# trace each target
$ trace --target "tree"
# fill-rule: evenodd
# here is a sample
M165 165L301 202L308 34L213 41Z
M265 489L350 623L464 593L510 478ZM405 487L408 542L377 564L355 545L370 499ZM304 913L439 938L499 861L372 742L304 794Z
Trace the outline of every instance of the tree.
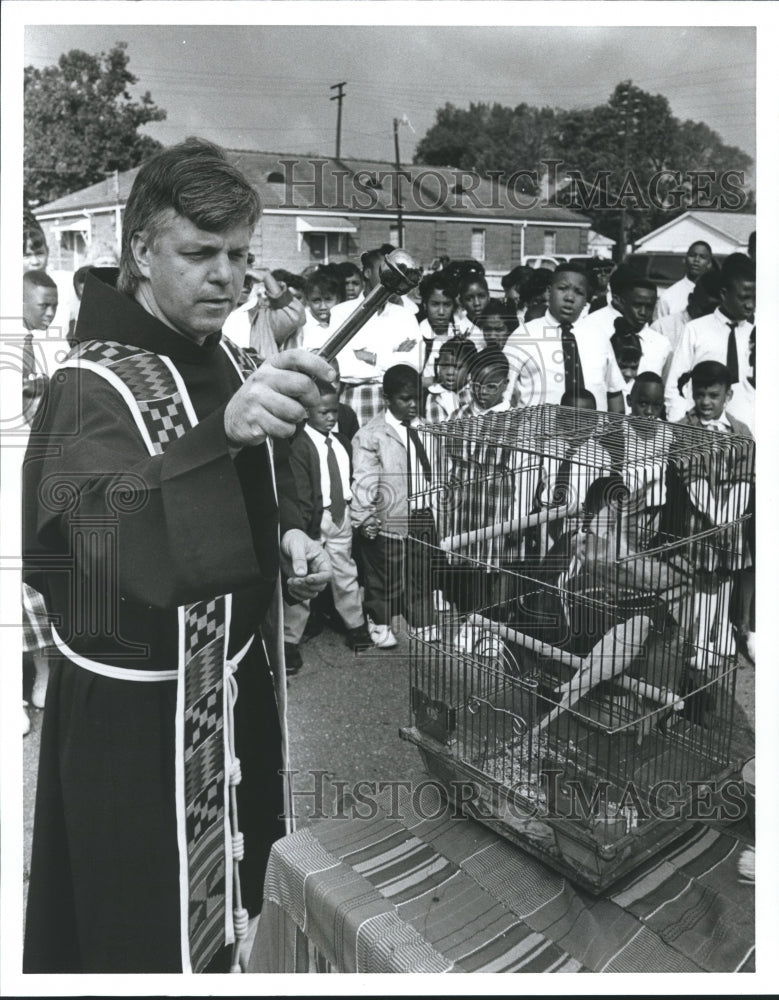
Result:
M92 55L80 50L73 50L61 56L57 66L40 69L28 65L24 70L25 168L25 201L32 203L45 203L98 181L115 170L125 170L137 165L160 147L160 143L148 136L138 134L138 129L149 122L165 120L166 112L155 105L148 91L137 100L132 99L128 89L138 80L127 68L129 61L125 43L119 41L109 52Z
M628 238L634 240L690 208L747 208L754 204L752 194L739 192L736 172L748 170L753 160L738 147L726 145L717 133L703 123L675 119L665 96L651 94L626 81L617 86L606 103L586 110L537 108L522 104L513 109L499 105L471 104L467 111L448 104L436 112L436 120L417 146L415 161L486 172L497 171L510 175L520 169L537 175L534 194L541 194L544 162L557 161L555 203L584 211L601 233L619 238L622 225Z

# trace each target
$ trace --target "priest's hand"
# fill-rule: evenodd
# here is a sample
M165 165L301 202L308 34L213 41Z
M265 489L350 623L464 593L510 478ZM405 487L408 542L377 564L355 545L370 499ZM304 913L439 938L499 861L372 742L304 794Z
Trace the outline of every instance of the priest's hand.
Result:
M282 536L280 549L281 571L286 581L288 592L294 601L303 601L313 597L324 589L331 577L331 568L330 561L320 542L313 540L300 529L290 529Z
M269 438L286 438L294 434L296 428L307 416L307 408L318 403L320 395L312 380L315 376L331 383L335 377L334 369L325 361L306 350L296 349L283 352L266 361L252 373L226 405L224 420L225 431L232 449L259 444Z

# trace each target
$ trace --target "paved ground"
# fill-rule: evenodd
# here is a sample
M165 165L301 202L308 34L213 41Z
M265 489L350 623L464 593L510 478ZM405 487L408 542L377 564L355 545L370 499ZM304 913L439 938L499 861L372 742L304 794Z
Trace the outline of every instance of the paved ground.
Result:
M373 781L406 779L415 784L426 777L417 749L398 738L398 729L409 722L407 663L407 647L404 639L395 651L369 651L356 655L346 648L343 637L327 629L302 646L304 669L289 681L289 726L295 766L301 773L295 778L297 823L307 824L315 813L314 795L301 794L315 789L314 770L326 772L320 780L328 801L324 811L335 809L332 799L338 786L333 782L344 781L350 786L358 780ZM42 712L31 709L32 731L24 741L25 889L28 878L36 770ZM741 658L737 688L740 724L754 735L754 666Z

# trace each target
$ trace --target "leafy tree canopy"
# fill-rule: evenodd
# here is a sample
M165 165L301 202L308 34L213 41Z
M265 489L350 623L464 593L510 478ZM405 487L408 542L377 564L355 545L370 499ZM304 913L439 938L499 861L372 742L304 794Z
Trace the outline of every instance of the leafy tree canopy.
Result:
M673 116L667 98L651 94L627 81L619 84L606 103L590 109L569 110L520 104L513 109L497 104L471 103L467 110L447 104L436 112L436 121L417 145L414 162L454 167L484 173L497 170L507 176L523 171L523 182L515 186L541 196L543 192L544 161L558 161L551 171L555 181L554 202L582 210L601 233L618 237L622 203L626 204L628 237L634 240L691 208L751 209L754 205L753 194L741 188L736 172L749 170L753 160L738 147L725 144L717 133L702 122L682 121Z
M155 105L148 91L135 101L128 89L138 80L127 68L129 61L125 42L118 42L109 52L93 55L80 50L72 50L60 57L57 66L40 69L28 65L24 72L24 99L25 201L33 203L45 203L101 180L115 170L125 170L139 164L162 145L151 137L138 134L138 129L149 122L165 120L166 112Z

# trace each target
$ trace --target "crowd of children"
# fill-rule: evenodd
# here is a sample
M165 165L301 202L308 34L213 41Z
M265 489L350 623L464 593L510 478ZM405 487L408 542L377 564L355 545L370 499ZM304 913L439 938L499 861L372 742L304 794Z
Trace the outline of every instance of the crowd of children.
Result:
M687 253L685 277L658 296L657 287L624 264L612 269L561 262L555 271L515 267L502 278L503 297L492 297L483 267L476 261L439 261L409 296L393 296L338 354L339 382L320 386L320 400L288 445L298 502L310 535L321 540L334 566L330 603L316 602L312 621L308 605L286 607L285 637L289 673L301 668L300 642L325 614L342 627L351 648L395 646L391 617L403 610L413 630L433 627L432 603L401 568L406 537L435 538L436 526L428 505L409 510L409 496L423 495L429 464L416 428L420 420L437 423L546 403L580 406L709 428L714 432L750 436L754 430L755 352L755 266L753 254L733 254L718 267L707 244L695 242ZM310 266L302 275L250 265L242 297L224 327L225 336L265 357L293 347L317 351L378 282L384 255L394 248L386 244L363 253L359 261ZM40 261L34 258L24 289L31 327L45 330L46 318L32 311L50 305L52 290ZM748 609L739 623L754 653L754 617Z

